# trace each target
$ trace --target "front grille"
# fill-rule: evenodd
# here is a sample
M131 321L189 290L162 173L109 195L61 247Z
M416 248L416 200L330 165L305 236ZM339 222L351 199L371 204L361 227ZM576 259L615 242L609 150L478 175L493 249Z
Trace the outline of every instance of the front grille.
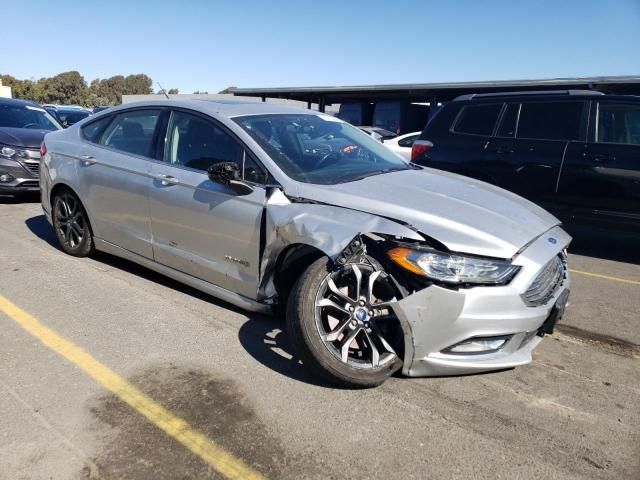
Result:
M39 172L40 168L39 161L27 160L23 162L25 166L34 176L39 177Z
M529 306L538 306L546 304L554 295L563 282L566 276L566 265L561 255L557 255L546 264L540 271L526 291L522 295L524 302Z

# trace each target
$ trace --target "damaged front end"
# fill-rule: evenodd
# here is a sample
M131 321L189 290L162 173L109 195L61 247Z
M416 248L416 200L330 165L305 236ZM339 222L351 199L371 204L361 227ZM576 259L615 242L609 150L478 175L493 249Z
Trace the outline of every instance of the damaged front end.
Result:
M571 239L561 228L555 227L531 242L512 259L494 259L450 252L446 246L403 222L344 207L309 200L288 198L280 189L274 188L266 200L263 224L264 238L258 301L268 304L282 303L294 279L283 266L298 251L315 252L315 256L305 262L305 256L298 259L305 266L322 255L330 259L336 270L352 268L358 278L361 271L382 271L396 293L384 311L370 306L372 317L392 315L401 328L401 339L388 339L403 360L403 374L410 376L443 375L479 372L511 367L530 362L532 349L540 342L540 327L550 316L556 301L567 296L570 280L565 269L562 279L549 295L547 303L531 307L522 302L521 296L547 263L561 253ZM554 245L546 241L547 234L558 240Z
M410 226L398 221L343 207L301 199L290 199L279 188L274 188L269 192L265 207L262 229L264 239L261 260L261 274L258 292L258 302L275 305L284 303L289 288L296 279L288 274L287 266L296 262L296 252L306 252L308 257L302 267L306 267L317 257L324 256L330 259L336 269L347 269L352 265L360 265L363 270L385 272L385 282L390 283L394 292L393 303L407 296L412 292L429 284L404 273L390 262L384 253L393 247L402 244L429 245L436 247L444 247L435 241L427 238ZM396 333L391 341L405 364L410 364L414 350L411 324L403 317L397 317L400 327L400 337ZM391 305L376 307L376 315L395 315ZM284 274L285 280L278 280ZM318 253L314 258L312 251Z

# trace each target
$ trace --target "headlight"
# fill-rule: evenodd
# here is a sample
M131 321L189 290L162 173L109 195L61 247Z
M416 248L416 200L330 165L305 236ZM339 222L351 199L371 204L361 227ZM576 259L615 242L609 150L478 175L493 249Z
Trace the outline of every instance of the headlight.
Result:
M16 152L16 150L12 148L7 146L4 146L0 148L0 154L3 156L8 157L12 157Z
M28 158L28 154L26 151L16 148L9 146L4 145L0 145L0 155L7 158L11 158L15 156L22 158Z
M386 252L390 259L405 269L420 276L427 277L435 281L451 284L479 284L498 285L508 283L515 275L521 267L512 265L509 261L493 259L480 258L442 252L436 250L416 249L405 247L397 247Z

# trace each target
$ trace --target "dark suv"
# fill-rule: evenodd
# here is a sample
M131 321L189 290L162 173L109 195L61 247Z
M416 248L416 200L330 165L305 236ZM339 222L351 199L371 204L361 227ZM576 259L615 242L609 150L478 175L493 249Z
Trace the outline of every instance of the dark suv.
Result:
M412 160L416 163L473 177L499 186L523 196L552 211L563 219L602 223L640 231L640 96L605 95L590 91L552 91L465 95L445 105L425 128L412 150Z
M39 179L40 147L46 133L62 128L57 121L38 104L28 101L0 98L0 195L12 195L24 192L39 191Z

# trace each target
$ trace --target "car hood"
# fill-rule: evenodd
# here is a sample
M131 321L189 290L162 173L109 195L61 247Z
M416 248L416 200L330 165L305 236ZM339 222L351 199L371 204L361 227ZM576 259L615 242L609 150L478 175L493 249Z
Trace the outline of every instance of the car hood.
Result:
M407 170L371 176L357 181L333 185L298 184L298 197L367 212L409 224L422 233L442 243L453 251L502 258L510 258L534 239L560 223L558 219L534 204L512 193L484 182L443 171L427 168L420 170Z
M0 127L0 143L17 147L30 148L39 148L46 134L50 132L48 130Z

